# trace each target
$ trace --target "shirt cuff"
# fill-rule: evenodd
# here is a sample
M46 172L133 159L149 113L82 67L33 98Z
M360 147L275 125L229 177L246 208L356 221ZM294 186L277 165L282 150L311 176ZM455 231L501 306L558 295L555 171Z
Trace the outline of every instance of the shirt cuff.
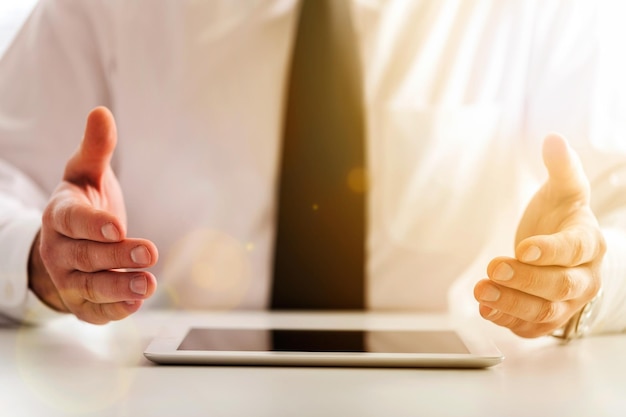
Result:
M42 302L28 287L28 263L32 244L41 226L41 214L36 210L24 210L18 218L14 218L0 228L0 314L13 320L24 323L38 324L65 315L52 309Z

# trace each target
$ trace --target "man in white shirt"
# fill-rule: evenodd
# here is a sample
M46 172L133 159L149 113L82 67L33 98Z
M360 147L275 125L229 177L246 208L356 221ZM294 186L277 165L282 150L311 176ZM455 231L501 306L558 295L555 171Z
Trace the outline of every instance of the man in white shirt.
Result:
M0 312L17 320L34 321L56 309L97 324L120 319L136 311L156 290L155 274L164 285L158 303L187 308L264 308L268 306L274 221L276 183L284 89L297 14L296 0L250 1L49 1L42 1L0 64L0 247ZM604 289L593 331L622 331L626 326L626 269L619 252L626 247L624 203L618 200L626 154L625 81L618 39L624 39L613 1L376 1L352 0L348 9L358 37L363 65L369 166L366 307L374 309L454 309L472 296L472 285L487 273L474 289L482 316L528 338L548 334L561 327L595 296L601 285ZM102 107L91 113L80 148L62 169L82 133L84 115L100 104L112 109L116 119ZM557 136L549 136L542 147L549 178L540 162L542 140L549 131L562 131L583 161ZM161 259L152 272L136 270L156 265L158 245ZM338 18L338 29L353 28ZM538 189L518 226L525 205ZM506 256L517 231L514 251Z

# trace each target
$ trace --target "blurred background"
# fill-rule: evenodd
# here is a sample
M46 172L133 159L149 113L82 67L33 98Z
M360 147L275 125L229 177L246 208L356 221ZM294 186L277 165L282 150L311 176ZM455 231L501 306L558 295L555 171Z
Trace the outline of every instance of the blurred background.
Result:
M38 0L0 0L0 55L4 53L9 44Z

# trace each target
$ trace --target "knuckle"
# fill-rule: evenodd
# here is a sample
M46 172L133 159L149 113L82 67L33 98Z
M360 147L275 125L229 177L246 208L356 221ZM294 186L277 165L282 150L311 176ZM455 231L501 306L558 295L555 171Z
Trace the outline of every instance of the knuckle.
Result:
M75 236L77 225L77 206L70 200L57 196L45 209L42 219L45 225L53 229L66 236L71 237Z
M528 311L528 307L520 297L514 296L516 297L511 297L508 301L508 305L506 309L512 316L517 316L524 313L526 311Z
M62 233L68 236L72 236L73 224L72 217L73 219L72 213L73 211L70 206L64 205L59 205L55 211L53 222Z
M520 337L527 338L536 338L551 333L553 326L552 324L534 323L530 322L518 317L507 315L505 314L498 318L495 323L503 327L508 328L511 332Z
M582 239L574 239L571 249L571 261L573 265L579 265L584 262L585 256L585 246Z
M522 280L519 280L519 289L524 292L533 292L535 288L540 288L545 280L546 279L542 279L541 274L537 267L530 267Z
M110 320L107 316L103 304L89 303L85 303L82 309L75 313L76 317L81 320L87 322L91 324L101 325L110 322Z
M579 285L577 280L573 275L571 270L565 270L561 276L560 285L556 286L555 301L561 301L568 300L572 298L577 294Z
M72 246L74 246L73 253L73 258L76 269L82 271L86 272L90 272L94 271L94 264L89 247L85 242L77 242Z
M114 293L114 297L118 300L123 300L127 294L129 289L129 284L127 280L121 277L120 277L113 280L112 288Z
M554 321L558 314L559 309L557 303L548 301L542 302L542 304L536 317L536 322L542 323Z
M52 227L54 223L54 219L53 208L52 204L48 204L44 210L42 214L42 225L45 227Z
M128 286L127 280L117 276L111 279L110 273L90 273L86 273L82 281L80 291L81 297L86 300L93 303L105 303L118 302L127 298ZM110 315L110 309L101 311Z
M39 252L42 262L47 266L51 265L56 258L57 258L56 253L56 246L48 244L48 241L42 236L39 246Z
M96 313L96 322L93 324L105 324L111 321L111 319L108 314L108 311L106 307L108 305L104 304L94 304Z
M113 264L119 267L123 267L128 264L127 258L128 258L127 252L128 252L125 246L121 244L108 244L107 247L112 248L111 255Z
M109 321L115 321L120 320L128 316L129 312L124 309L121 302L116 303L112 303L104 305L105 315Z
M89 301L93 302L97 302L99 298L95 286L95 282L94 275L90 274L86 274L85 278L83 281L82 290L82 294L83 298Z
M507 314L503 314L498 320L498 324L511 329L517 327L518 324L520 320L517 318L513 316Z

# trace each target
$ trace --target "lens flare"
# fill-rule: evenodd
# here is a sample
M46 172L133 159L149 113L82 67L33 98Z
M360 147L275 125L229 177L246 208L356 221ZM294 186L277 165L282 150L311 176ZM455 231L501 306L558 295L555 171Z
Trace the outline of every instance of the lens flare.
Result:
M232 309L240 305L244 296L249 289L251 278L250 256L254 253L254 244L250 242L242 242L227 234L216 230L202 229L191 232L175 243L165 261L161 279L169 294L175 294L176 307L187 309Z

